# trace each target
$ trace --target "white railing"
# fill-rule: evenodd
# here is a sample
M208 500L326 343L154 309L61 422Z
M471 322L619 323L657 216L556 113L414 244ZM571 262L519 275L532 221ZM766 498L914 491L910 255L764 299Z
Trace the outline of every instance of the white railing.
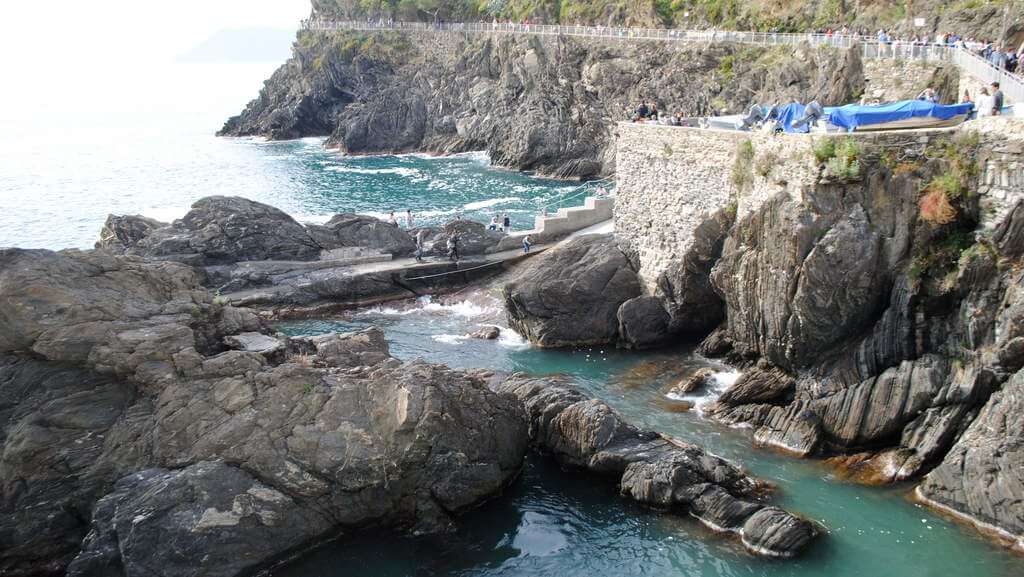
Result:
M970 75L986 83L998 81L1007 99L1014 102L1024 102L1024 80L995 67L971 51L941 44L927 44L896 41L885 43L871 37L856 35L693 30L614 27L473 22L456 23L448 22L439 23L407 21L349 21L310 19L302 22L302 29L313 31L338 31L343 30L515 34L524 34L546 36L569 36L622 41L647 40L687 43L729 42L764 46L808 44L812 46L828 46L838 48L849 48L860 44L864 59L892 59L934 62L953 62Z

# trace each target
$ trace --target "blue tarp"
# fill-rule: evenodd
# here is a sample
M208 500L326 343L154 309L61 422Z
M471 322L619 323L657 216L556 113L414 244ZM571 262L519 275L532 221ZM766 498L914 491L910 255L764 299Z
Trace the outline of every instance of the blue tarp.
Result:
M798 103L791 103L778 107L776 110L779 124L785 132L793 133L794 132L801 132L805 133L810 131L810 125L808 124L798 129L793 129L792 124L803 117L806 109L805 105Z
M947 120L959 115L969 114L973 108L973 104L969 103L950 105L941 105L922 100L906 100L888 104L873 106L864 106L852 104L839 107L825 109L827 119L833 125L852 130L862 126L885 123L919 117L931 117L942 120Z

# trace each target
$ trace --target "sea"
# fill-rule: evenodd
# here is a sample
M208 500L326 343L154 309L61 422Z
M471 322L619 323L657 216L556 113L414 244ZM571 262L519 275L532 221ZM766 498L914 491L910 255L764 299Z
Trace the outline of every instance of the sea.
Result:
M821 523L825 535L802 557L787 562L750 556L733 538L715 533L692 518L653 511L623 500L606 480L564 471L542 455L530 454L520 478L501 496L460 518L455 532L416 538L380 530L358 532L324 546L273 572L278 577L569 576L1011 577L1024 575L1024 558L911 501L911 485L875 488L849 483L820 461L799 459L752 445L749 430L724 427L705 419L700 409L740 375L735 368L698 356L689 342L658 352L625 352L602 346L552 352L533 348L506 325L497 289L490 285L443 298L394 303L327 317L279 324L278 329L288 334L316 334L375 326L384 328L397 358L421 358L453 366L570 375L588 392L603 399L637 424L693 442L734 461L777 486L776 504ZM320 138L283 142L213 137L215 130L255 95L275 64L179 64L108 91L83 95L70 86L67 97L0 110L0 246L55 249L92 247L107 214L140 214L167 221L183 216L194 201L207 195L238 195L277 206L304 222L323 222L336 212L351 211L379 216L411 209L417 224L438 223L459 216L484 221L507 213L516 227L529 227L540 211L579 203L579 184L547 180L491 166L485 152L439 158L422 155L346 157L324 149ZM694 408L683 412L667 392L669 386L704 366L715 370L715 387L687 399ZM502 337L492 342L464 336L483 325L499 325Z

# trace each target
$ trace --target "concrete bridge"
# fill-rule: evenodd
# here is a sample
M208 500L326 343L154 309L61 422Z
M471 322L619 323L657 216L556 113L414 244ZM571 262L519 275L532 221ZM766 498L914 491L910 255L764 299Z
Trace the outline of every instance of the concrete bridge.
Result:
M302 30L326 32L343 31L391 31L429 33L496 34L579 37L625 42L636 41L656 41L682 43L736 43L760 46L788 45L793 46L804 44L841 48L860 46L863 59L890 59L953 63L974 80L985 85L998 80L1008 102L1024 102L1024 79L997 68L970 50L947 45L931 44L918 45L897 41L886 43L856 35L727 31L637 28L594 26L556 25L473 22L456 23L452 22L440 23L397 21L348 21L317 19L309 19L302 22Z

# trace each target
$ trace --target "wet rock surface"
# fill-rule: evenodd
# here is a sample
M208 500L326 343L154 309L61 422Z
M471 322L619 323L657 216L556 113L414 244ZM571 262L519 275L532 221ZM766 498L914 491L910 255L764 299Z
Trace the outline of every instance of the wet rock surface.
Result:
M812 523L764 503L762 499L768 488L734 465L695 446L657 433L636 428L605 403L588 397L563 379L530 377L515 375L497 385L497 391L515 396L524 403L529 418L530 436L535 445L564 465L618 478L621 495L649 506L693 515L714 529L738 534L745 546L757 554L780 557L792 557L805 549L819 533Z

